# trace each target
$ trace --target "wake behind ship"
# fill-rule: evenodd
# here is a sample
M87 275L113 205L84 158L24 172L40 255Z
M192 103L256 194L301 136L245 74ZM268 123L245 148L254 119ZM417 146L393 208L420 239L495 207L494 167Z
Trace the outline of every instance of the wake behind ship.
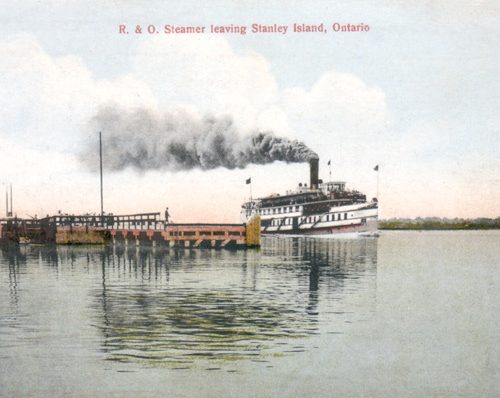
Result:
M332 181L324 182L319 179L319 159L310 159L310 185L299 183L296 189L283 195L274 195L246 202L242 205L241 216L243 222L255 214L261 215L261 233L266 234L314 234L318 235L325 234L347 233L364 234L375 234L378 227L378 200L374 197L369 203L365 195L355 190L347 190L345 182L339 181Z

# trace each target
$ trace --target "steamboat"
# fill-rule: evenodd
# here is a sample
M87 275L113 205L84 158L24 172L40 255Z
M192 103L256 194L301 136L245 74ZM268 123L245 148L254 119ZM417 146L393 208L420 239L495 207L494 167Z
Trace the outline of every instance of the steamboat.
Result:
M332 181L324 182L319 179L319 159L310 159L310 185L299 183L296 189L283 195L276 194L246 202L242 205L241 216L243 223L254 215L259 215L261 219L261 234L313 235L342 234L377 235L378 203L377 197L368 202L366 196L360 192L346 189L346 183L342 181Z

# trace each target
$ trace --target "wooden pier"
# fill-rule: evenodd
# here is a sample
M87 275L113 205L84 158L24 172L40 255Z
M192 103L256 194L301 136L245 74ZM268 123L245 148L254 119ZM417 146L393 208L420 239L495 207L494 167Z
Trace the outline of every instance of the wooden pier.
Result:
M141 214L97 216L93 215L62 215L52 216L41 219L24 219L12 218L0 219L0 242L27 243L86 244L102 244L148 246L162 246L189 249L194 248L234 249L254 247L260 246L260 217L255 217L245 224L184 224L170 223L160 219L160 213L139 213Z

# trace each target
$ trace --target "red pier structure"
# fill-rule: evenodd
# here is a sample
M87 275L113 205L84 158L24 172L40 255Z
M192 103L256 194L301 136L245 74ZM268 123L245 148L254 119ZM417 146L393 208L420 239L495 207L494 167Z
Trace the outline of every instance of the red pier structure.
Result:
M172 248L244 248L260 246L260 218L256 217L245 224L229 224L219 223L211 224L197 223L187 224L169 223L165 220L160 220L160 213L140 213L127 215L63 215L51 216L40 219L21 219L14 217L0 219L0 242L7 243L44 243L67 244L108 244L119 245L164 246Z

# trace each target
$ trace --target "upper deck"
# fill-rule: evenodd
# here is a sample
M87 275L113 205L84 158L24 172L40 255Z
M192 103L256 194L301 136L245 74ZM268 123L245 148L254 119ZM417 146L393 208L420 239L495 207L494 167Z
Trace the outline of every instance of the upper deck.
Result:
M275 194L261 198L251 202L247 202L242 205L243 209L249 209L257 206L262 209L285 206L304 205L321 205L325 206L345 205L353 203L361 203L366 202L366 196L359 191L346 189L346 183L342 181L329 181L324 183L320 181L319 187L312 189L305 184L299 184L295 190L287 191L285 195Z

